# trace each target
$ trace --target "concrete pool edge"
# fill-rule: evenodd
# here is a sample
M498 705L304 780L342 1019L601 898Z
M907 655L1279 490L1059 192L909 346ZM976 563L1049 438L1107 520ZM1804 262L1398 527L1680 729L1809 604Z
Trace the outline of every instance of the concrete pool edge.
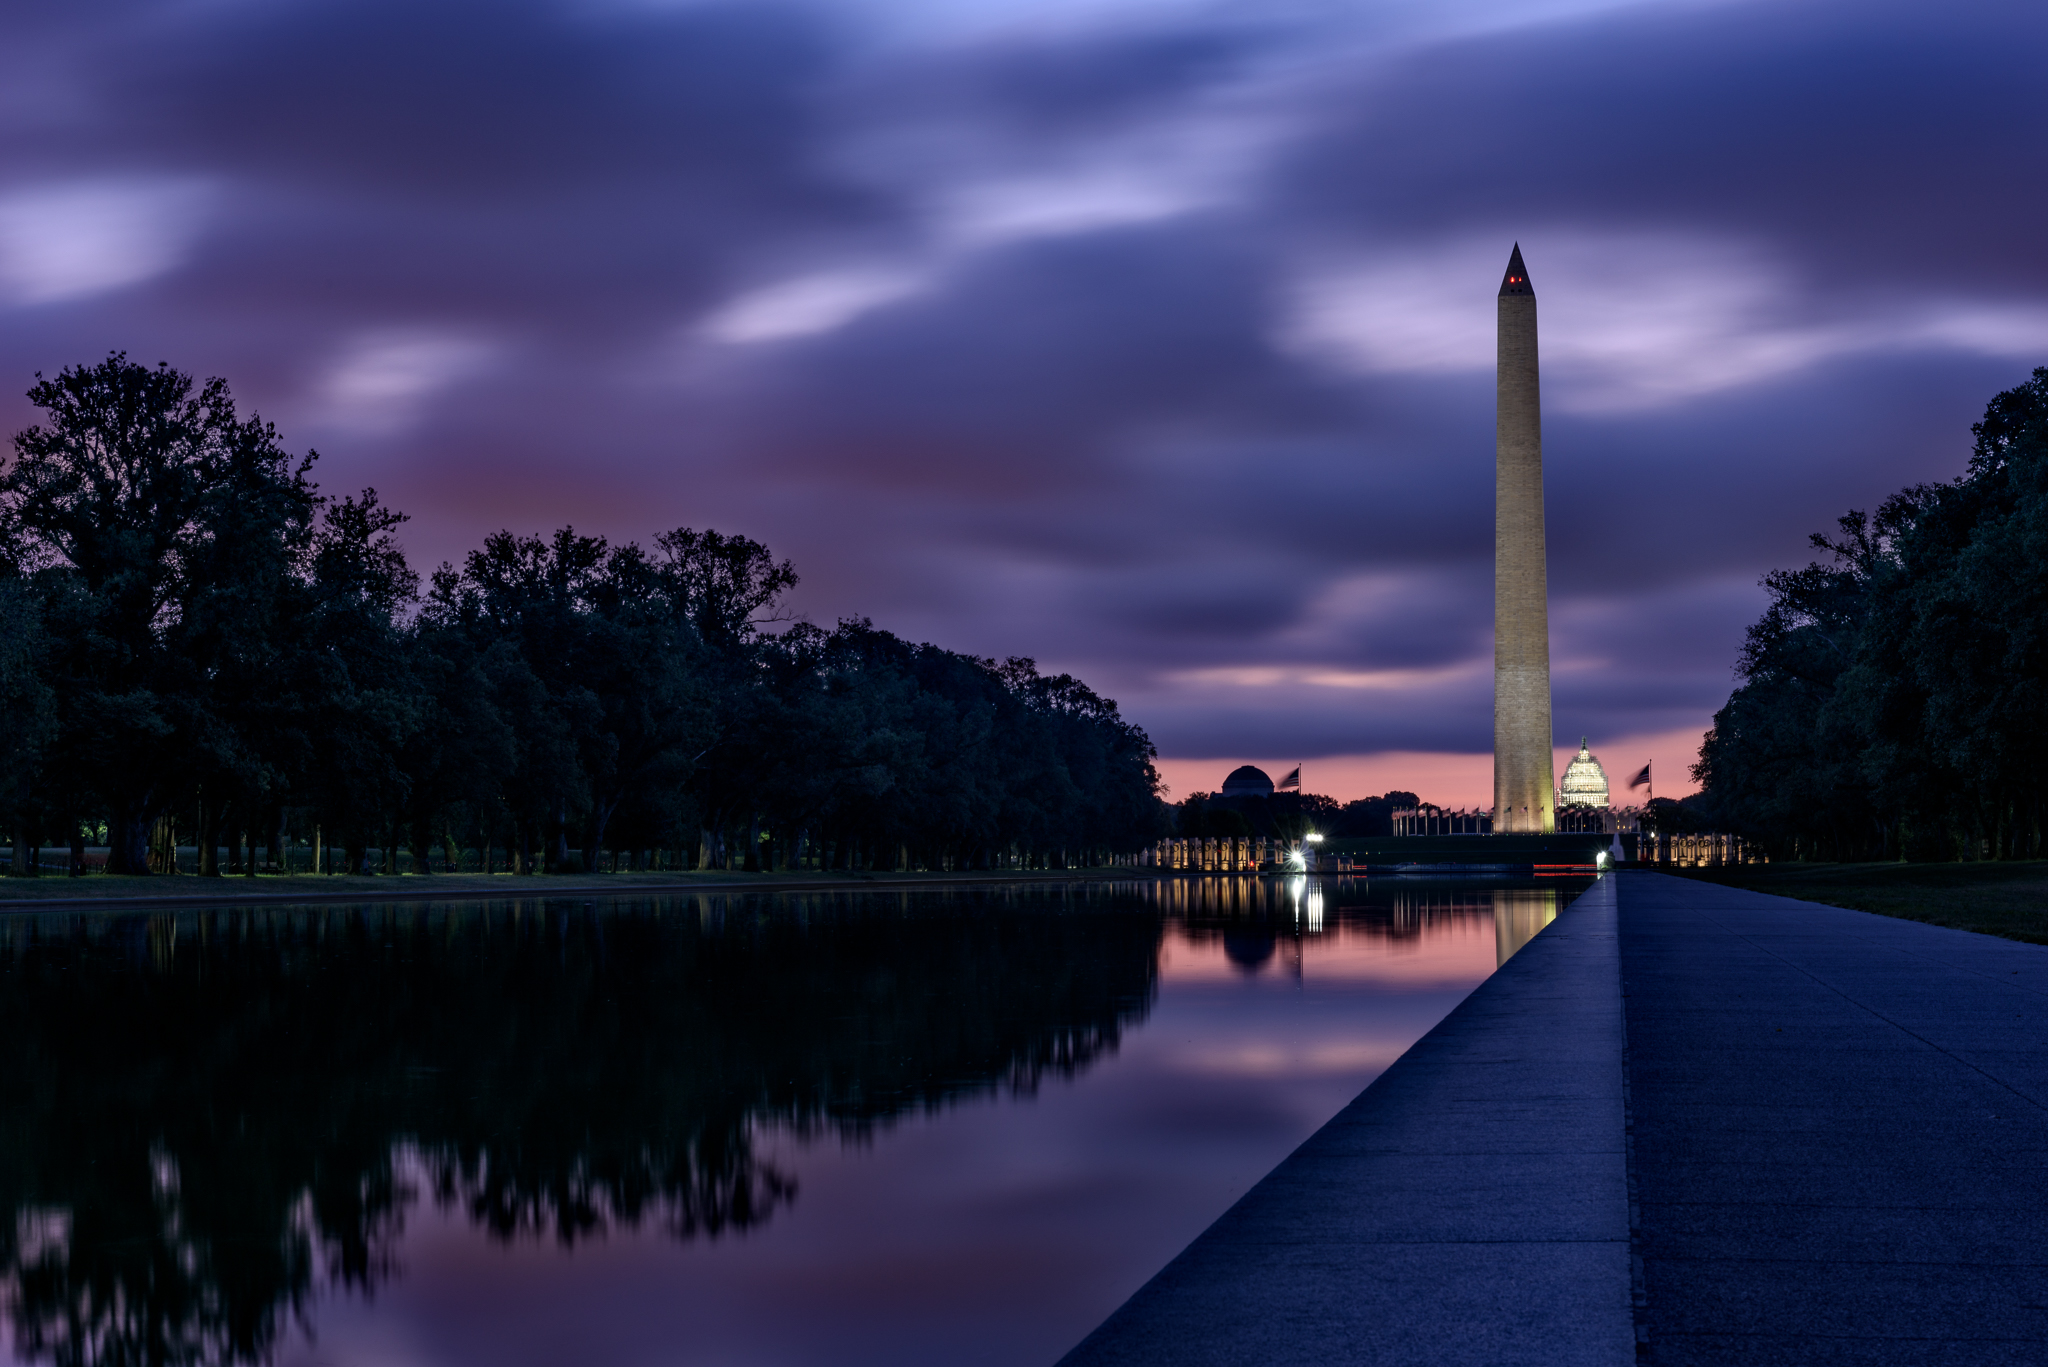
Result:
M1599 880L1061 1360L1061 1366L1391 1363L1438 1365L1615 1364L1635 1361L1625 1108L1624 1031L1614 878Z

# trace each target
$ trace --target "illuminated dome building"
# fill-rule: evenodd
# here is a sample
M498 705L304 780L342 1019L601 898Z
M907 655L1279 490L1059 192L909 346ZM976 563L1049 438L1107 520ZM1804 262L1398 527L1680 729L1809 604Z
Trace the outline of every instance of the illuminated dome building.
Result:
M1581 747L1566 769L1560 786L1559 803L1560 807L1582 807L1605 808L1609 802L1609 781L1604 769L1588 748L1586 738L1582 737Z
M1228 798L1254 797L1261 798L1270 798L1275 792L1273 780L1263 771L1254 766L1244 765L1233 771L1225 778L1219 793L1219 797Z

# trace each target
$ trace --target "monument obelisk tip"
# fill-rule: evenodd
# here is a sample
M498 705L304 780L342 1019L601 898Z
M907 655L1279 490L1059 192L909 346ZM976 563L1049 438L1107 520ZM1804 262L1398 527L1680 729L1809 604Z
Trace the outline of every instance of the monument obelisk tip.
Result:
M1517 243L1513 248L1499 293L1503 296L1533 296L1534 292Z

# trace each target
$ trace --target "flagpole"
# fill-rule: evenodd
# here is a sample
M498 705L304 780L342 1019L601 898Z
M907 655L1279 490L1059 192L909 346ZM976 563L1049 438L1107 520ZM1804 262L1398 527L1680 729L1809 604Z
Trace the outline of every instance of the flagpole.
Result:
M1645 811L1650 801L1654 801L1654 787L1652 775L1652 763L1646 763L1636 776L1632 778L1628 786L1631 792L1636 786L1646 786L1647 794L1645 801Z

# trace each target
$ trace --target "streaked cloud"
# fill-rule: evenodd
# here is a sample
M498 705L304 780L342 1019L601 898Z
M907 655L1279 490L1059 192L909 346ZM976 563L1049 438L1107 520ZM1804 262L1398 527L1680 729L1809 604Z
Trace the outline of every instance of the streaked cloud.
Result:
M349 340L321 380L319 418L330 425L376 435L394 434L415 422L431 399L448 386L483 373L499 350L494 344L479 338L424 330L397 329L372 331Z
M796 276L748 292L721 307L701 325L700 333L712 341L743 345L806 337L839 329L873 309L916 294L928 286L929 276L916 270L880 267L867 269L849 268Z
M1521 242L1539 297L1547 407L1592 413L1652 410L1787 376L1854 354L1949 347L2012 357L2048 354L2048 308L1991 306L1982 301L1941 304L1876 294L1833 295L1757 248L1706 238L1595 235L1569 229L1533 231ZM1497 240L1464 242L1350 264L1309 268L1285 288L1278 332L1281 344L1303 355L1362 375L1484 373L1493 367L1494 323L1488 280L1498 277L1507 255Z
M1127 168L1032 176L967 185L945 193L940 211L943 238L966 249L1036 237L1075 234L1169 219L1212 202L1205 188Z
M182 262L202 225L207 196L202 182L155 177L138 179L108 178L27 186L0 192L0 294L19 304L42 305L86 298L146 282L162 275Z
M1443 669L1336 669L1318 666L1220 666L1177 671L1165 675L1162 681L1170 685L1238 689L1267 689L1300 685L1318 688L1381 692L1418 691L1453 684L1468 684L1483 676L1490 682L1491 662L1466 661Z

